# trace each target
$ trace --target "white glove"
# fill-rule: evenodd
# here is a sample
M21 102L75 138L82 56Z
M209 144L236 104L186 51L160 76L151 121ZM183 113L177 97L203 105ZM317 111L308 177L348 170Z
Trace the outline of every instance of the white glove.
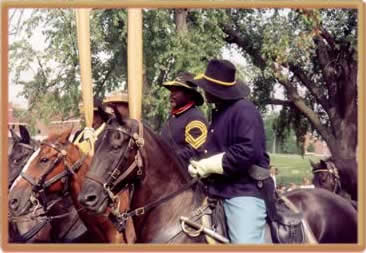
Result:
M188 171L193 178L200 177L204 178L209 176L211 174L223 174L224 172L222 164L223 157L225 153L220 153L215 155L214 155L205 159L202 159L198 161L190 161L190 164L188 168Z

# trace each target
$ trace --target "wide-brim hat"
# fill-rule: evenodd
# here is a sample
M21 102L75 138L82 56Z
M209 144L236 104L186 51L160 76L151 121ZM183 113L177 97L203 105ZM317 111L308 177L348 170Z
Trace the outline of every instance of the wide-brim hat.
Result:
M107 104L106 105L113 103L123 103L128 104L129 100L128 99L128 93L124 92L117 92L113 93L108 96L103 100L103 104Z
M185 89L193 94L193 98L195 102L196 105L198 106L202 105L204 101L203 97L199 91L197 85L193 83L192 83L188 81L192 81L194 76L191 73L187 72L181 72L183 73L179 73L175 79L176 80L164 82L163 85L166 88L170 90L170 88L174 87L178 87L185 88Z
M223 100L235 100L240 99L245 97L249 94L247 89L247 94L245 94L245 90L240 86L236 80L235 76L236 72L236 68L230 61L214 59L209 61L208 65L204 74L197 75L192 81L188 81L200 87L205 91Z

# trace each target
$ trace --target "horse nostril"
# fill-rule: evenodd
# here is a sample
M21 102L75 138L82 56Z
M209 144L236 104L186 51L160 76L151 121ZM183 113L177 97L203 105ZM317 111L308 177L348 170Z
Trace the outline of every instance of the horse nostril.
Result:
M19 204L17 199L14 198L9 201L9 206L11 210L16 211L19 205Z
M89 195L88 197L87 195L86 201L89 202L95 202L96 200L96 195Z
M91 207L89 206L94 206L96 204L97 200L97 196L94 194L89 194L87 195L83 198L81 198L79 199L81 203L85 205Z

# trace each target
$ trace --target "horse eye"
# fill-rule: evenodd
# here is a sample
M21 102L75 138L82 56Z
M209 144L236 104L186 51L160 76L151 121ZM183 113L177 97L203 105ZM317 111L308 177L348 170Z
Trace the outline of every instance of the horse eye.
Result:
M46 163L50 160L49 159L45 157L46 158L41 158L40 162L42 163Z

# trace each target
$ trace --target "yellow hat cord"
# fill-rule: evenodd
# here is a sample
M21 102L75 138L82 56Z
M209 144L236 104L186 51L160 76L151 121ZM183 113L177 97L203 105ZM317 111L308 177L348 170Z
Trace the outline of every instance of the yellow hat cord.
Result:
M193 78L195 79L195 80L204 78L205 79L214 83L221 85L227 86L231 86L236 84L236 83L235 79L233 82L226 82L214 79L210 77L209 77L202 73L203 74L199 74Z

